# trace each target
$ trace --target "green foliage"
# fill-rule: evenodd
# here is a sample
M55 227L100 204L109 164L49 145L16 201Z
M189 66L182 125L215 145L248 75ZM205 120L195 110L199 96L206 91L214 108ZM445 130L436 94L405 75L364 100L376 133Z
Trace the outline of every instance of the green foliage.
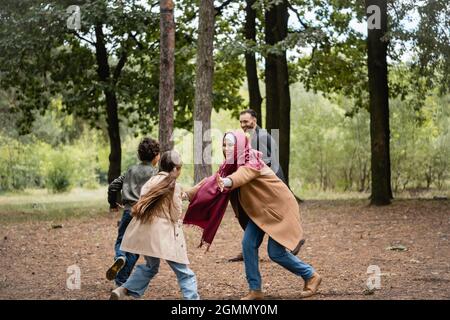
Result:
M23 139L17 140L13 138L1 135L0 136L0 191L11 190L21 190L29 186L38 187L44 187L44 179L40 172L39 166L41 161L40 157L42 153L38 151L38 148L34 148L36 142L32 139Z
M31 124L35 119L33 110L44 112L55 98L61 98L63 111L88 121L91 126L98 129L105 128L105 101L103 90L107 87L116 92L119 104L119 116L126 126L134 128L137 134L151 132L158 120L159 78L159 14L154 10L158 2L148 5L139 4L134 1L113 2L101 0L80 1L81 19L81 30L69 30L66 25L68 2L50 1L44 2L29 0L19 2L4 0L0 10L0 66L2 73L0 80L3 88L11 88L17 96L17 102L13 110L21 115L18 124L22 133L30 133ZM175 126L190 129L194 102L196 29L192 22L195 17L196 1L185 0L176 4L181 13L177 19L175 64ZM214 107L218 110L223 108L238 110L243 104L238 92L244 77L242 61L235 56L217 52L216 76L214 83ZM105 41L109 56L109 66L111 70L111 81L107 83L99 82L95 43L97 42L94 31L95 24L101 24L105 34ZM217 35L229 31L229 23L224 20L218 26ZM124 68L118 68L120 59L126 56Z
M42 114L34 114L35 120L33 134L20 135L15 127L0 127L0 191L15 190L21 190L25 188L46 187L50 190L57 192L68 190L71 186L90 188L96 188L100 183L105 181L108 168L108 149L103 132L89 128L80 124L71 116L65 115L57 108ZM17 120L18 114L11 114L8 119L13 125Z
M72 186L72 182L73 169L71 166L71 161L68 155L62 150L56 150L51 156L49 160L48 167L45 168L46 188L50 191L56 193L68 191Z
M392 183L395 191L404 189L408 187L428 189L434 187L441 190L445 188L449 176L450 156L450 136L449 132L450 122L448 106L450 97L440 97L436 94L429 97L425 100L424 107L419 110L412 108L405 102L397 99L392 102L392 153Z
M302 20L303 30L294 30L312 49L311 53L301 54L296 64L298 77L308 90L320 91L329 96L335 93L343 94L354 100L355 108L368 108L368 92L366 33L360 33L352 27L357 23L362 23L365 19L364 1L346 0L325 1L321 0L291 1L298 18ZM449 75L450 71L450 40L448 32L450 25L450 3L446 0L424 1L404 0L400 1L388 0L389 31L383 38L388 42L389 72L389 93L392 98L399 97L404 98L406 94L417 94L414 100L415 108L423 107L426 96L439 87L439 94L445 94L450 87ZM307 34L311 29L317 32L312 37ZM314 18L305 18L310 16L314 12Z
M369 186L370 158L370 148L368 126L368 112L362 109L352 117L345 116L347 112L353 108L354 101L337 96L331 101L316 94L308 93L299 85L295 85L292 89L294 98L293 103L293 119L298 125L292 128L293 133L292 138L291 157L292 172L291 176L293 189L319 190L360 191L367 191Z
M300 194L313 191L347 191L368 192L370 187L370 149L369 114L365 109L357 110L349 116L349 110L353 110L354 101L336 94L331 101L316 94L305 92L301 85L293 85L292 90L292 122L297 125L292 126L291 157L291 188ZM391 159L393 188L396 193L412 189L426 190L430 189L447 190L449 186L450 172L450 121L449 96L440 97L437 92L425 99L424 106L416 110L408 100L414 97L406 96L404 100L399 98L391 99Z

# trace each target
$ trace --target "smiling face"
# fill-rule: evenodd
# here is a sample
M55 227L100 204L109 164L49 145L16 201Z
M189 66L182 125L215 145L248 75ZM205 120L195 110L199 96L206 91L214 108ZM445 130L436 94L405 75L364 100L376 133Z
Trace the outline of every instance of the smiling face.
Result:
M234 147L235 143L234 140L234 136L227 135L223 140L222 150L223 152L224 157L229 161L233 161L234 159Z
M255 129L256 125L256 118L254 117L249 113L245 112L246 113L241 114L239 119L241 128L246 132L249 130L251 130Z

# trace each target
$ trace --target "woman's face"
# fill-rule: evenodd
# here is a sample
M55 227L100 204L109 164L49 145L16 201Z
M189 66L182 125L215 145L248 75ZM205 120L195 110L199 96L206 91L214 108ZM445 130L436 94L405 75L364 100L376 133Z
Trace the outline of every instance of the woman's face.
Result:
M175 177L178 178L180 176L182 168L182 165L178 165L180 166L176 166L174 169Z
M228 140L229 139L224 139L222 148L224 156L226 159L231 161L234 160L234 143Z

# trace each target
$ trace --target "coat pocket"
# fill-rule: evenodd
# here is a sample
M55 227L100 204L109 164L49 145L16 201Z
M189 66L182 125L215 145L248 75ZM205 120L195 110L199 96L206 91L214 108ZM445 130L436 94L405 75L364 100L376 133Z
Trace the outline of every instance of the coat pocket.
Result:
M266 207L264 210L264 211L268 216L273 218L274 219L278 221L281 221L283 219L281 215L271 208L270 207Z

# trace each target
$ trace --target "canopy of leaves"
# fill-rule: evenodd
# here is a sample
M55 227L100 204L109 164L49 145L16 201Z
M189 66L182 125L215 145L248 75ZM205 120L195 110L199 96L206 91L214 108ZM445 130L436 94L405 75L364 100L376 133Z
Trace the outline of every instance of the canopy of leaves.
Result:
M16 111L22 114L22 120L19 124L23 132L29 131L33 116L33 110L45 110L53 99L61 97L64 111L87 120L94 127L104 127L106 110L103 92L106 86L115 91L119 102L119 116L127 125L147 133L157 121L158 112L159 60L159 11L158 2L151 4L133 1L106 1L102 0L66 1L2 0L0 7L0 82L2 88L11 90L17 97ZM175 123L176 127L191 128L194 96L196 26L194 22L196 1L177 1L177 9L183 13L177 16L175 83ZM236 110L242 106L242 100L238 94L244 75L241 60L234 55L218 54L214 87L214 108ZM95 25L102 24L112 77L107 83L100 81L97 73ZM81 22L79 31L67 27L68 12L67 7L74 4L80 5Z

